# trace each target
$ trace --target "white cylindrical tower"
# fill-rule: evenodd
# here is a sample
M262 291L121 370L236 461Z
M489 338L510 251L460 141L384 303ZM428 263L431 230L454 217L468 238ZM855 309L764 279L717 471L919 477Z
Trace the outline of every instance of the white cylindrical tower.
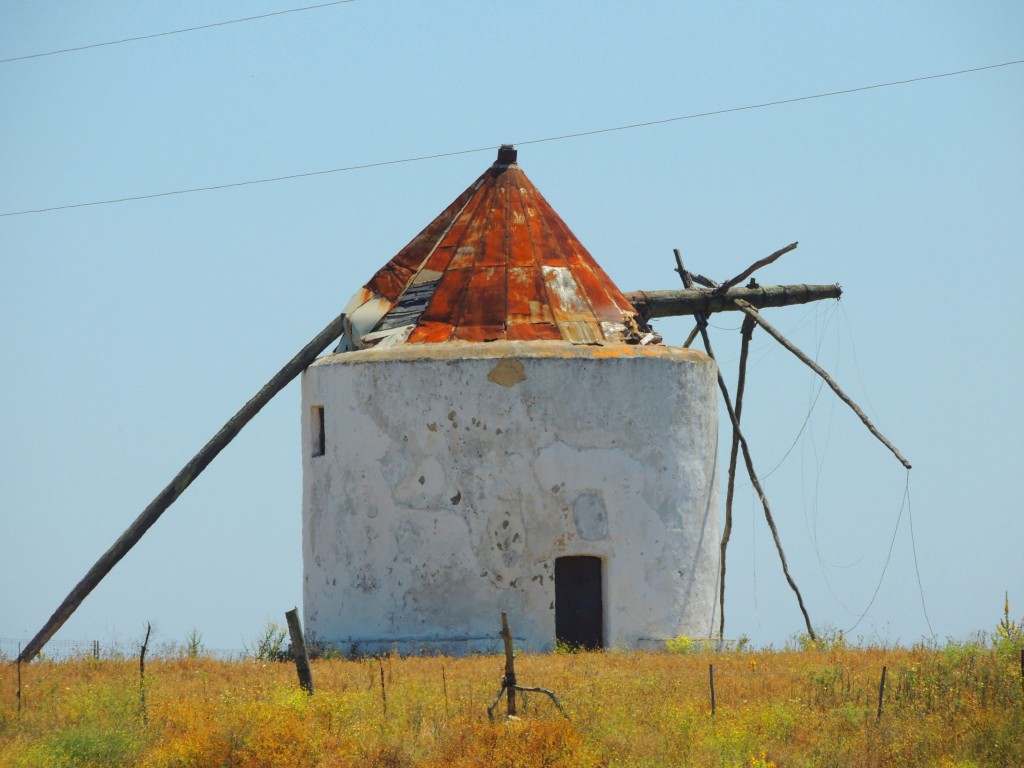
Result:
M701 352L663 346L515 164L514 150L503 149L496 163L366 285L349 306L350 327L337 353L317 360L303 375L303 532L305 623L311 638L348 649L464 652L495 647L500 611L508 611L517 640L527 648L546 651L559 641L590 647L654 647L679 634L708 637L713 630L719 553L715 363Z

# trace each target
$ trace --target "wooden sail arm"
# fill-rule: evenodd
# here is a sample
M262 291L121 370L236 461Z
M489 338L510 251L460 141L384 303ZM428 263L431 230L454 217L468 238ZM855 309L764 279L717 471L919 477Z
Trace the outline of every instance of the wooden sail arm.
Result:
M664 317L704 314L726 311L737 311L736 299L741 300L755 308L777 307L808 303L826 299L839 299L843 293L839 284L827 285L812 285L801 284L793 285L746 287L734 287L720 294L694 288L678 290L636 291L624 294L645 320Z

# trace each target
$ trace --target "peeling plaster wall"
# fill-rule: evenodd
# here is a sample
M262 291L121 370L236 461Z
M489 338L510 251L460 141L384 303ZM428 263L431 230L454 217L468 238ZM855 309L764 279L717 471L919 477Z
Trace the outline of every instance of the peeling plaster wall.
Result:
M437 646L455 653L495 640L500 611L508 611L514 634L529 649L550 650L555 640L554 560L562 555L595 555L603 560L605 645L637 647L680 634L708 636L717 592L718 550L716 371L714 363L700 352L657 346L581 346L558 342L498 342L489 344L452 343L343 353L322 358L303 374L303 531L305 625L314 638L368 650L383 646L421 650ZM314 457L314 406L324 406L326 454Z

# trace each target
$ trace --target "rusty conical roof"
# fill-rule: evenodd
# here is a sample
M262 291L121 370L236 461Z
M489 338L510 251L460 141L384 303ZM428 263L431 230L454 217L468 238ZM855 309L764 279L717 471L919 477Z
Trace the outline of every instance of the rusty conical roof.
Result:
M349 302L347 335L339 349L455 341L483 342L497 340L563 340L578 343L646 343L659 340L641 322L637 312L516 164L516 149L503 145L496 162L378 272Z

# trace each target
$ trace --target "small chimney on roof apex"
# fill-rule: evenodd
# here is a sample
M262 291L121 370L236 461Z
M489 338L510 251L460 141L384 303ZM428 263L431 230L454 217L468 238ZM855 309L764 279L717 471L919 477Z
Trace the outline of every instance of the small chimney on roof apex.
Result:
M495 165L508 165L516 163L517 159L517 151L512 144L502 144L499 149Z

